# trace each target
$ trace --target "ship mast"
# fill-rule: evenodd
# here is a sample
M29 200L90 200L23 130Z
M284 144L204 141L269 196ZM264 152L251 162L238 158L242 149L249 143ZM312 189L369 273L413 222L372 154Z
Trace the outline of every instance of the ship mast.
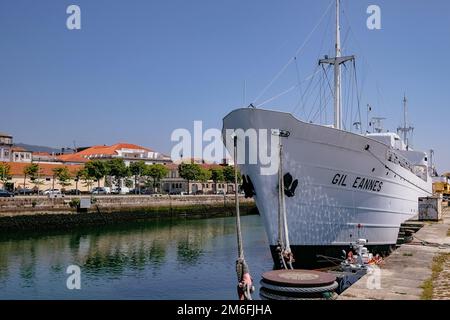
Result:
M403 134L403 140L407 147L408 148L409 147L408 134L409 132L413 132L414 128L415 127L409 126L408 127L407 116L407 102L406 95L404 95L403 104L403 110L404 120L403 127L401 127L397 128L398 135L399 133Z
M355 56L346 56L342 57L341 52L340 29L340 0L336 0L336 26L335 35L336 39L335 48L335 58L329 58L326 55L324 59L319 60L319 64L329 64L334 66L334 127L337 129L343 129L342 117L341 98L341 64L342 64L348 61L354 60Z
M406 95L404 95L403 103L404 111L404 128L407 128L407 102ZM407 140L407 130L406 130L403 131L404 137L405 144Z

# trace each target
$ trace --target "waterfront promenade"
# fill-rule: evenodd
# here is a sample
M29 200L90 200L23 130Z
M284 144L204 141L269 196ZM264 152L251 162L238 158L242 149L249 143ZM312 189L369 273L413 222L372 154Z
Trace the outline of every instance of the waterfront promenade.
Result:
M414 242L403 245L392 253L385 261L381 268L380 279L380 288L368 288L367 284L372 275L366 275L339 296L338 300L390 300L449 299L450 285L450 235L449 231L450 225L450 206L443 209L443 220L438 222L427 222L423 228L416 233Z
M98 195L94 197L88 196L67 196L63 198L49 198L44 196L28 197L0 198L0 231L34 230L68 228L90 225L112 224L127 221L134 221L152 218L171 217L186 217L195 218L229 216L233 215L235 211L234 195L188 195L184 196L178 195L116 195L112 196ZM257 212L253 200L240 196L242 214L251 214ZM76 208L75 204L82 198L91 200L90 208L82 212Z

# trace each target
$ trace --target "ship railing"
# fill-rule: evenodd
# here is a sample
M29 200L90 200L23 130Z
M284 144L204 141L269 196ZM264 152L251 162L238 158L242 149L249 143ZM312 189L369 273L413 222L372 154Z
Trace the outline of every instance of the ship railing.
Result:
M403 156L396 153L390 150L388 150L387 155L387 159L388 161L401 166L402 167L408 170L414 174L418 177L426 181L427 179L427 175L426 168L423 167L425 166L419 165L414 165L408 160Z
M387 154L387 160L393 163L397 164L406 169L414 173L413 169L413 165L404 157L396 153L389 150Z

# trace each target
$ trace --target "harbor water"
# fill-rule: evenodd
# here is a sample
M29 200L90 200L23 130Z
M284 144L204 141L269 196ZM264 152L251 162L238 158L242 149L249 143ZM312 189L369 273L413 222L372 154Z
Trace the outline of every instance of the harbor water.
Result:
M63 232L11 235L0 235L0 299L228 299L237 300L236 286L237 280L235 270L236 246L235 217L196 220L178 219L165 219L132 223L118 226L100 227ZM263 272L271 269L273 265L265 233L259 216L242 216L242 224L246 257L257 289L254 295L257 299L259 277ZM81 275L81 288L69 290L66 283L69 276L66 272L70 265L80 266Z

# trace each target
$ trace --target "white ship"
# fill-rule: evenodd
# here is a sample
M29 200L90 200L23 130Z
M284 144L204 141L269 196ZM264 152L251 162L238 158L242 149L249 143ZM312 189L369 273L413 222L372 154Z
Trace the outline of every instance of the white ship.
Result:
M288 248L294 255L296 268L316 266L320 256L337 257L353 243L362 238L367 239L367 246L373 253L385 253L396 244L400 224L418 213L418 197L429 196L432 192L432 181L426 153L412 150L408 145L407 133L412 129L406 124L406 104L405 109L405 126L399 130L403 137L391 132L355 133L343 130L341 103L341 64L353 60L353 56L341 57L339 14L339 0L336 3L336 57L321 59L320 64L331 64L334 68L334 125L330 126L309 123L296 118L292 114L255 108L243 108L232 111L223 120L223 133L225 142L234 139L228 135L232 130L265 129L269 132L280 129L282 133L282 175L284 179L279 180L280 172L269 175L261 175L261 168L265 166L259 159L253 164L246 162L238 165L245 182L246 194L253 195L263 220L275 263L280 263L278 250L282 231L280 227L280 209L285 213L286 226L289 233L285 235ZM281 206L278 185L283 180L285 190ZM280 150L270 150L270 144L268 154ZM233 149L228 147L228 151L233 155ZM237 139L247 139L241 135Z

